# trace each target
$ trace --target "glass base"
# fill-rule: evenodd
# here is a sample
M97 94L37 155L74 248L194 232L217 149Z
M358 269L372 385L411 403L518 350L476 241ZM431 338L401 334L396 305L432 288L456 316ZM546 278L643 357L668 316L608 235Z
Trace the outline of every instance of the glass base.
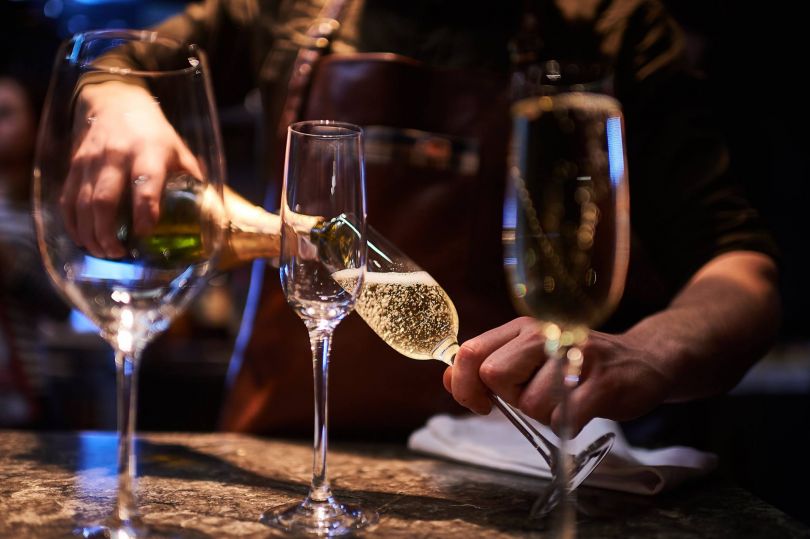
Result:
M73 531L73 536L89 539L128 539L143 538L147 537L151 539L189 539L208 538L209 536L203 533L190 529L175 526L109 525L95 525L78 528Z
M574 491L589 476L610 451L613 445L615 438L615 433L606 433L598 438L593 442L584 450L574 457L574 462L569 485L569 490Z
M584 450L574 457L568 489L568 493L575 491L594 470L609 452L613 445L615 437L614 433L606 433L595 440ZM545 518L557 507L562 496L561 489L552 482L542 496L536 500L530 512L531 518Z
M328 537L348 535L372 526L380 519L376 511L355 506L338 503L332 498L322 502L317 502L308 498L302 502L285 505L271 509L261 515L260 521L266 525L284 532Z
M127 539L139 537L143 537L147 534L142 529L128 526L117 527L101 525L95 525L75 529L72 535L88 539Z

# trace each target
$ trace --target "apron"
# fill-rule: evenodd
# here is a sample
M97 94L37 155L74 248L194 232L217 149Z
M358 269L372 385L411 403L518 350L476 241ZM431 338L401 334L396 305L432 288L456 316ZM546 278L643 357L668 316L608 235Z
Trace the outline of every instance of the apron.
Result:
M435 68L406 57L389 54L320 55L311 65L311 79L301 97L297 120L331 119L359 124L365 131L366 175L368 222L430 274L446 290L458 309L460 324L459 343L514 318L502 265L501 218L510 123L507 77L485 72ZM397 439L423 424L434 413L463 411L441 385L444 365L437 361L414 361L390 349L355 312L341 322L335 331L330 362L329 399L329 426L334 436L373 436ZM278 273L267 270L250 340L243 353L243 363L225 407L222 427L230 430L311 436L313 407L311 352L305 326L287 304L280 288ZM283 137L277 136L275 152L283 152Z

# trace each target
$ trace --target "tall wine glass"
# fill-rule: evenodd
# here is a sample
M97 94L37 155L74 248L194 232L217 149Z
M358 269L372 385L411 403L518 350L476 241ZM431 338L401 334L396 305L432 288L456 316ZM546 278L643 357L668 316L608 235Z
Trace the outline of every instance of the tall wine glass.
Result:
M366 216L362 130L354 125L329 121L308 121L289 126L281 211L282 225L280 274L283 291L289 304L303 321L308 330L313 358L315 413L313 472L309 495L301 502L271 510L261 515L261 522L287 532L331 536L349 534L373 524L378 518L376 512L339 503L332 494L327 475L327 380L330 346L335 328L353 309L363 283L366 264ZM358 233L345 236L340 250L319 252L311 242L311 227L299 225L314 216L329 220L341 218ZM340 273L342 285L332 277Z
M545 339L545 354L557 367L561 417L561 447L551 488L535 509L544 514L571 492L570 473L588 474L599 459L592 459L589 467L573 462L565 448L570 432L568 398L570 391L578 384L584 360L581 347L587 338L588 330L604 321L616 306L623 291L629 257L629 205L623 131L623 118L620 104L606 93L607 83L598 67L548 62L524 88L525 96L513 105L513 147L504 215L505 262L515 303L519 310L538 319Z
M145 346L179 314L206 280L221 243L221 226L215 217L221 214L223 171L221 147L205 56L195 46L184 46L154 32L119 30L79 33L62 45L57 57L39 131L34 170L34 217L40 252L49 275L68 301L91 319L115 351L118 418L118 491L115 511L108 522L75 531L85 537L114 537L161 536L160 530L145 528L139 518L135 492L136 460L134 445L139 359ZM110 223L126 252L112 260L91 255L68 222L70 209L64 205L65 193L77 185L88 185L100 169L76 164L76 149L85 131L81 127L92 124L98 118L85 116L77 102L85 88L113 82L120 88L139 87L150 94L149 107L157 107L194 159L189 167L171 166L161 188L158 225L137 234L133 226L132 191L140 181L160 181L156 178L131 178L129 169L121 170L115 223ZM145 111L123 97L117 100L117 120L137 126ZM134 53L158 61L148 69L124 67ZM105 137L105 127L96 124L96 135Z

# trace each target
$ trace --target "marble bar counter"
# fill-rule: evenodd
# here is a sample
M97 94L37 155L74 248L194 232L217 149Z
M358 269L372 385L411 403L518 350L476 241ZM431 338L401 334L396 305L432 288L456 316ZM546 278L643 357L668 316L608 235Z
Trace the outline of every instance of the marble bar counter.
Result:
M257 538L273 535L257 519L262 510L300 499L306 494L312 457L309 444L231 434L171 434L141 434L137 446L139 465L138 495L141 514L148 525L186 528L194 537ZM528 511L545 483L540 480L437 460L394 445L333 445L330 449L329 470L335 492L342 500L358 501L380 511L380 523L363 537L547 537L540 523L527 519ZM69 537L75 526L101 521L112 512L115 500L116 437L111 433L50 433L0 431L0 537L33 538ZM736 486L711 477L668 494L648 498L584 488L579 497L583 514L578 525L579 538L673 538L810 537L808 528Z

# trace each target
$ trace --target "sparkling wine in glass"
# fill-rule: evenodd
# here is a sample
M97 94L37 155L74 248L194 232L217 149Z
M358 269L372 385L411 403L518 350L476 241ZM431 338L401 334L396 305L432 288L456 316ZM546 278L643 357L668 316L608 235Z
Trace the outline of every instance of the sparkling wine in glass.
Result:
M569 437L568 394L578 384L585 358L580 348L587 338L588 330L601 324L615 308L623 291L629 256L629 201L625 161L623 116L620 103L604 92L604 81L591 82L580 79L588 70L571 64L562 67L556 62L548 62L529 86L530 94L512 106L513 130L510 176L505 203L503 232L506 266L514 301L519 310L536 318L545 337L545 352L548 360L556 362L562 415L561 442L564 448ZM536 511L545 513L572 491L566 485L576 484L576 464L562 449L551 491ZM573 472L575 481L571 483L568 478Z
M303 321L309 333L313 364L315 405L315 422L312 481L307 497L301 502L267 511L260 518L265 524L288 533L332 536L352 534L373 524L379 519L375 511L341 503L332 494L327 473L327 389L329 352L334 329L353 309L363 283L366 264L366 216L362 130L354 125L329 121L298 122L289 126L281 211L282 225L280 271L282 288L288 303ZM342 237L340 249L320 251L313 245L312 217L329 221L340 219L357 233ZM339 272L352 280L350 285L342 286L331 276Z
M68 301L91 319L115 352L118 418L118 484L116 508L108 521L75 531L83 537L148 537L174 536L168 531L145 526L139 517L136 496L136 458L134 446L139 358L146 345L167 327L195 295L210 274L221 243L222 231L217 216L221 215L223 172L221 147L205 55L194 46L184 46L152 31L106 30L77 34L59 48L39 131L34 170L34 217L40 252L49 275ZM117 92L135 87L149 97L138 104L124 98L117 99L114 122L119 125L142 125L143 103L149 103L149 118L159 112L193 158L194 171L172 162L164 179L138 177L116 153L97 155L96 165L109 158L106 169L78 159L76 152L86 127L97 121L96 116L86 116L78 102L86 88L98 89L106 83ZM83 189L97 181L103 169L108 187L118 189L114 222L107 224L125 249L114 257L94 256L76 235L76 229L67 222L76 209L65 204L66 194L77 187ZM145 233L134 231L132 193L138 182L148 180L160 187L159 222ZM122 67L134 53L156 60L153 66ZM102 122L94 126L101 140L108 134ZM94 217L92 206L79 219Z

